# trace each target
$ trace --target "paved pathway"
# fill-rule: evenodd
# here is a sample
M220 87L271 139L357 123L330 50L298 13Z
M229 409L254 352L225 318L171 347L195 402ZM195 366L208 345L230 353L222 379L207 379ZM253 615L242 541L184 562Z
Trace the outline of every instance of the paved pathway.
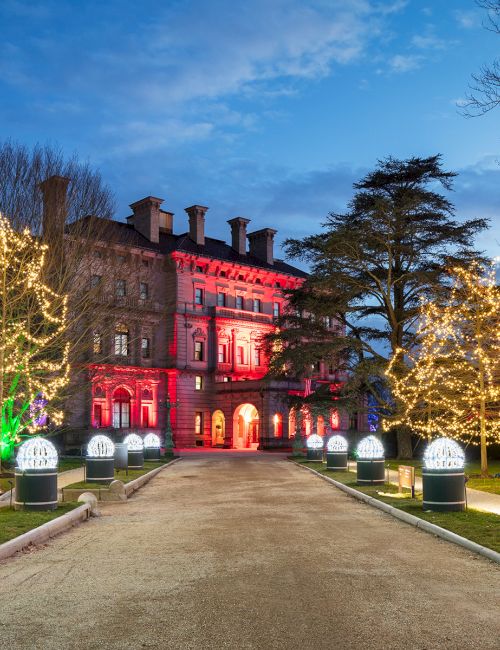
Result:
M356 501L317 478L277 457L259 454L192 454L163 472L125 504L107 505L101 516L51 541L45 548L0 563L1 606L0 633L1 645L12 650L117 649L159 648L166 649L333 649L498 650L500 635L500 571L497 565L409 526Z

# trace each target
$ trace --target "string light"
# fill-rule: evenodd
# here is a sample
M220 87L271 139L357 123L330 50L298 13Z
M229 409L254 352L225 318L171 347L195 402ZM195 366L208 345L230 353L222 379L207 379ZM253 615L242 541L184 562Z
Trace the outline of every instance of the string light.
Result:
M500 333L499 292L493 267L486 271L476 264L467 269L452 268L453 285L448 299L443 303L436 300L423 300L420 305L418 330L419 348L415 351L397 350L392 358L386 373L391 383L396 406L396 414L383 420L383 429L387 430L395 425L406 425L422 437L430 439L438 435L481 446L481 468L483 473L487 471L486 446L500 440ZM404 366L409 366L409 370L404 373Z
M143 442L141 437L135 433L131 433L124 438L124 443L128 445L128 451L139 451L143 450Z
M46 419L40 417L40 399L44 402L43 411L55 426L63 423L63 411L55 407L54 402L60 391L69 383L69 343L63 338L67 328L68 305L67 296L58 294L43 282L47 246L32 236L28 229L21 232L14 230L8 220L0 213L0 301L3 311L0 327L1 389L0 395L1 417L0 440L0 456L4 459L10 458L15 447L19 445L24 437L35 434L46 425Z
M384 448L380 440L374 436L370 435L362 439L358 445L356 454L358 458L363 460L374 459L384 459Z
M16 460L17 467L23 471L33 469L56 469L58 464L58 454L54 445L49 441L41 437L37 437L25 441L19 448Z
M348 448L348 444L346 439L342 436L338 435L334 435L329 438L327 445L327 451L337 453L343 453L347 452Z
M92 458L105 457L110 458L114 456L115 447L114 444L110 438L104 435L96 435L92 437L87 446L87 455Z
M464 452L458 443L446 437L442 437L432 441L426 448L423 457L424 466L428 469L463 469L465 461Z

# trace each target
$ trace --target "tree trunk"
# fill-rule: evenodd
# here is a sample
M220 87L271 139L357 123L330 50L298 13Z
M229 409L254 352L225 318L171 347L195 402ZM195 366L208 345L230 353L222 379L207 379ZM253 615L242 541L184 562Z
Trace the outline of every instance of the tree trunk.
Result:
M411 431L407 428L399 428L396 430L397 450L397 459L409 459L413 458L413 451L411 437Z

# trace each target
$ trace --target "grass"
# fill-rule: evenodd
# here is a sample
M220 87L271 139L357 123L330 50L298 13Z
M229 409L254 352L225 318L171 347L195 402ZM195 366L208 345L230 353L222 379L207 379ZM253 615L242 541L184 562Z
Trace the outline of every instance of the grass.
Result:
M53 511L34 512L24 511L17 511L6 508L0 509L0 544L5 542L56 518L75 508L81 504L74 502L69 502L59 505L57 509Z
M83 466L84 462L81 458L64 458L59 460L58 473ZM8 480L11 480L14 487L15 481L14 475L11 478L7 477L0 477L0 495L8 491L12 488ZM10 467L9 469L5 469L4 471L14 474L14 467Z
M469 488L487 492L500 495L500 478L482 478L473 476L480 473L480 461L472 461L465 464L465 474L474 477L468 479L467 486ZM417 476L421 476L421 460L399 460L387 459L385 465L391 469L397 471L399 465L410 465L416 467L415 472ZM488 470L491 475L500 474L500 460L490 460L488 463Z
M356 481L356 475L351 472L333 472L326 469L326 464L309 462L300 459L292 458L292 460L329 476L337 481L415 516L428 521L500 553L500 516L490 513L485 513L470 509L464 512L423 512L421 494L417 494L415 499L410 498L409 491L407 498L397 497L397 486L388 483L381 486L357 486ZM394 494L394 497L378 495L378 491L387 494Z
M129 469L127 474L125 470L115 470L114 476L116 480L120 480L124 483L127 483L155 469L171 462L172 459L166 459L158 461L144 461L144 469ZM82 481L68 485L64 489L91 489L106 488L107 484L102 484Z

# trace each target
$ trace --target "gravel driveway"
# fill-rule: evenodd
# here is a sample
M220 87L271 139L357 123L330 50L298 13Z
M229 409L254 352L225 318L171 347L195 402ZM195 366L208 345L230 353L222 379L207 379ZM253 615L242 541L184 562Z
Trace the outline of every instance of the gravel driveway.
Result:
M166 470L125 504L107 505L102 515L57 538L45 547L0 563L0 647L14 650L169 648L176 649L350 649L495 649L500 649L500 572L497 565L407 525L354 500L323 481L277 457L261 454L193 454Z

